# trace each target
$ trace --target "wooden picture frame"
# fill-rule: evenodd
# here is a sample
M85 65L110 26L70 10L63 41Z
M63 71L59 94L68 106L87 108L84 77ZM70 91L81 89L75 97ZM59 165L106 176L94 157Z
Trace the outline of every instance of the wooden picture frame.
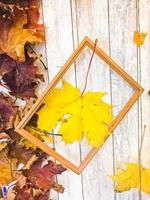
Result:
M51 148L49 147L41 141L26 130L24 128L33 115L41 105L45 98L57 84L61 79L63 76L71 66L83 50L85 47L89 47L92 51L94 48L94 43L90 38L86 37L83 40L64 65L59 72L51 82L47 88L43 93L43 95L38 98L36 102L30 110L22 120L17 126L15 129L15 131L35 145L42 150L54 158L66 167L78 174L80 174L88 164L97 152L100 149L96 148L92 148L79 166L77 166L68 160ZM143 89L132 77L128 74L114 61L101 49L98 47L96 47L95 52L100 58L104 61L119 75L130 85L134 88L135 92L126 104L115 118L109 127L109 130L112 132L117 127L121 120L122 120L129 110L138 99L144 90Z

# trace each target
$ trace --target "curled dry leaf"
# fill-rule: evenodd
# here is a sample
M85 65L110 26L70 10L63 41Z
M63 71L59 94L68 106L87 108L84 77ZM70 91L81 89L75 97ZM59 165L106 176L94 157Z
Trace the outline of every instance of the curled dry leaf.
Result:
M71 143L75 141L81 141L85 133L85 135L90 145L96 147L100 147L104 142L107 137L111 134L108 129L108 125L112 122L111 105L107 104L108 103L103 102L102 97L106 94L101 92L87 92L82 95L80 90L78 88L74 87L68 82L64 81L63 87L59 88L54 88L45 100L45 106L37 113L39 117L38 122L38 128L44 130L51 131L60 123L59 133L62 134L62 139L67 143Z
M11 9L7 9L4 7L0 7L0 27L1 25L0 34L0 53L5 53L9 55L11 57L15 59L21 60L25 60L24 49L26 43L40 43L44 41L44 37L43 32L35 29L30 29L24 28L24 24L25 26L27 23L27 15L20 9L18 9L15 5L14 7L11 11Z
M116 175L112 176L112 178L115 182L116 183L115 190L119 192L121 192L129 190L133 188L136 188L142 191L143 192L150 194L150 170L149 168L145 168L141 166L138 164L130 163L126 163L126 168L124 169L119 169Z
M32 59L26 60L28 61L22 62L16 61L7 55L5 54L1 54L0 57L0 74L2 77L3 84L5 84L9 90L10 94L19 98L24 99L29 99L32 97L36 98L35 91L37 84L38 86L39 81L43 79L43 76L40 74L38 74L38 68L35 64L34 66L34 60Z
M4 131L6 129L12 128L13 126L13 121L16 115L17 111L17 107L15 105L14 107L13 101L11 97L5 94L0 93L0 131Z
M147 35L147 33L141 33L137 31L134 31L134 34L133 41L138 47L144 44L145 39Z

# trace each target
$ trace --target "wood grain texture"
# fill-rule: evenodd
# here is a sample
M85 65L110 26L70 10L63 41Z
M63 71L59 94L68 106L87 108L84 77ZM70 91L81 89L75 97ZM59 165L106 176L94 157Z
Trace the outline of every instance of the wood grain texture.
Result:
M122 1L116 0L114 1L110 0L109 7L109 11L110 25L109 23L110 31L110 43L111 55L116 61L122 65L124 69L136 79L137 79L137 50L135 45L132 40L133 36L133 32L136 28L136 0L130 0ZM120 125L115 131L114 138L114 150L115 168L120 167L122 163L129 161L136 162L138 161L138 132L139 128L138 121L138 105L136 104L123 121ZM116 114L120 108L125 103L132 93L133 91L129 88L127 84L116 77L114 73L111 74L112 86L111 84L112 90L112 103L117 105L113 110ZM122 200L127 199L131 200L135 199L139 200L139 192L136 190L130 190L132 191L121 193L116 193L116 200Z
M146 90L139 104L137 103L122 122L118 128L114 131L114 137L109 139L99 152L85 171L79 176L69 171L58 178L60 183L64 184L66 189L64 194L57 195L56 193L52 193L53 199L60 200L141 200L138 191L134 189L130 191L119 194L114 193L113 184L108 175L113 174L114 169L119 166L124 162L129 161L137 162L138 158L138 143L144 123L147 125L146 134L146 138L143 147L143 165L150 167L150 157L147 152L150 150L150 129L149 125L150 109L150 97L147 92L150 88L150 68L149 66L150 58L149 54L150 50L150 33L147 37L144 45L139 50L132 41L133 31L140 27L141 31L149 32L150 28L150 0L126 0L122 1L118 0L62 0L42 0L44 20L47 27L46 34L47 41L46 46L46 53L43 51L47 59L50 81L52 79L77 45L86 34L93 39L98 38L102 49L103 49L115 59L135 79L139 81ZM109 70L104 70L105 63L100 63L96 58L92 71L93 72L89 79L90 83L94 89L99 89L99 80L101 83L100 89L107 91L108 95L106 99L116 105L113 110L114 114L118 113L121 108L126 102L133 92L126 83L116 76L116 74ZM71 154L76 150L79 155L78 162L82 159L88 149L84 142L81 146L76 145L72 148L64 147L63 152L71 158ZM80 83L80 78L84 73L83 69L78 67L82 64L78 61L77 65L78 69L73 71L75 72L69 81ZM150 196L146 195L142 193L142 200L149 200ZM103 66L97 70L95 67L96 64ZM57 140L55 145L59 147ZM97 79L98 74L101 80Z

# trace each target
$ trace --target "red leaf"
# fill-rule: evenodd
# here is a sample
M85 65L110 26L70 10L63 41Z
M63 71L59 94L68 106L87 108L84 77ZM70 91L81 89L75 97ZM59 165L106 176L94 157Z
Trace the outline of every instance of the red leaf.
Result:
M50 189L53 183L54 174L55 175L60 174L66 170L62 165L58 165L52 161L48 161L48 162L49 163L42 167L44 156L42 156L34 163L33 164L29 170L25 170L23 173L28 179L35 187L43 190L47 190Z

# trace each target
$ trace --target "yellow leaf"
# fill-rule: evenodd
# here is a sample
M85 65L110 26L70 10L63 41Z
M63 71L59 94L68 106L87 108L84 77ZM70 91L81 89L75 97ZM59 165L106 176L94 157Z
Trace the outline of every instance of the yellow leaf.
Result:
M116 175L115 175L111 177L115 182L116 183L115 190L119 192L121 192L129 190L132 188L136 188L146 193L150 194L150 169L148 168L144 168L141 166L137 164L131 163L127 163L126 165L126 169L122 170L122 169L117 171ZM141 184L140 182L141 180Z
M147 35L147 33L140 33L137 31L135 31L134 34L133 40L135 44L137 44L138 47L144 44L145 39Z
M0 142L0 152L7 146L8 142Z
M7 156L7 154L5 150L3 151L1 151L0 156L0 187L8 184L14 180L14 178L16 170L16 165L17 161L16 159L12 159L10 160Z
M81 141L85 133L85 135L90 145L95 146L93 147L98 147L103 144L105 140L110 134L108 127L112 120L111 107L110 105L103 102L102 97L106 94L101 92L87 92L81 96L81 92L78 88L74 87L70 84L64 80L63 86L60 88L54 88L45 100L45 107L41 109L38 113L39 118L38 121L38 127L43 130L51 131L60 123L59 133L63 135L62 136L63 141L67 143L71 143L75 141Z
M51 143L53 143L53 138L50 134L42 132L41 130L41 132L37 130L32 128L32 127L27 126L26 129L36 137L43 141ZM26 147L26 148L30 148L34 150L37 148L36 146L29 141L23 138L19 141L19 145L20 144Z

